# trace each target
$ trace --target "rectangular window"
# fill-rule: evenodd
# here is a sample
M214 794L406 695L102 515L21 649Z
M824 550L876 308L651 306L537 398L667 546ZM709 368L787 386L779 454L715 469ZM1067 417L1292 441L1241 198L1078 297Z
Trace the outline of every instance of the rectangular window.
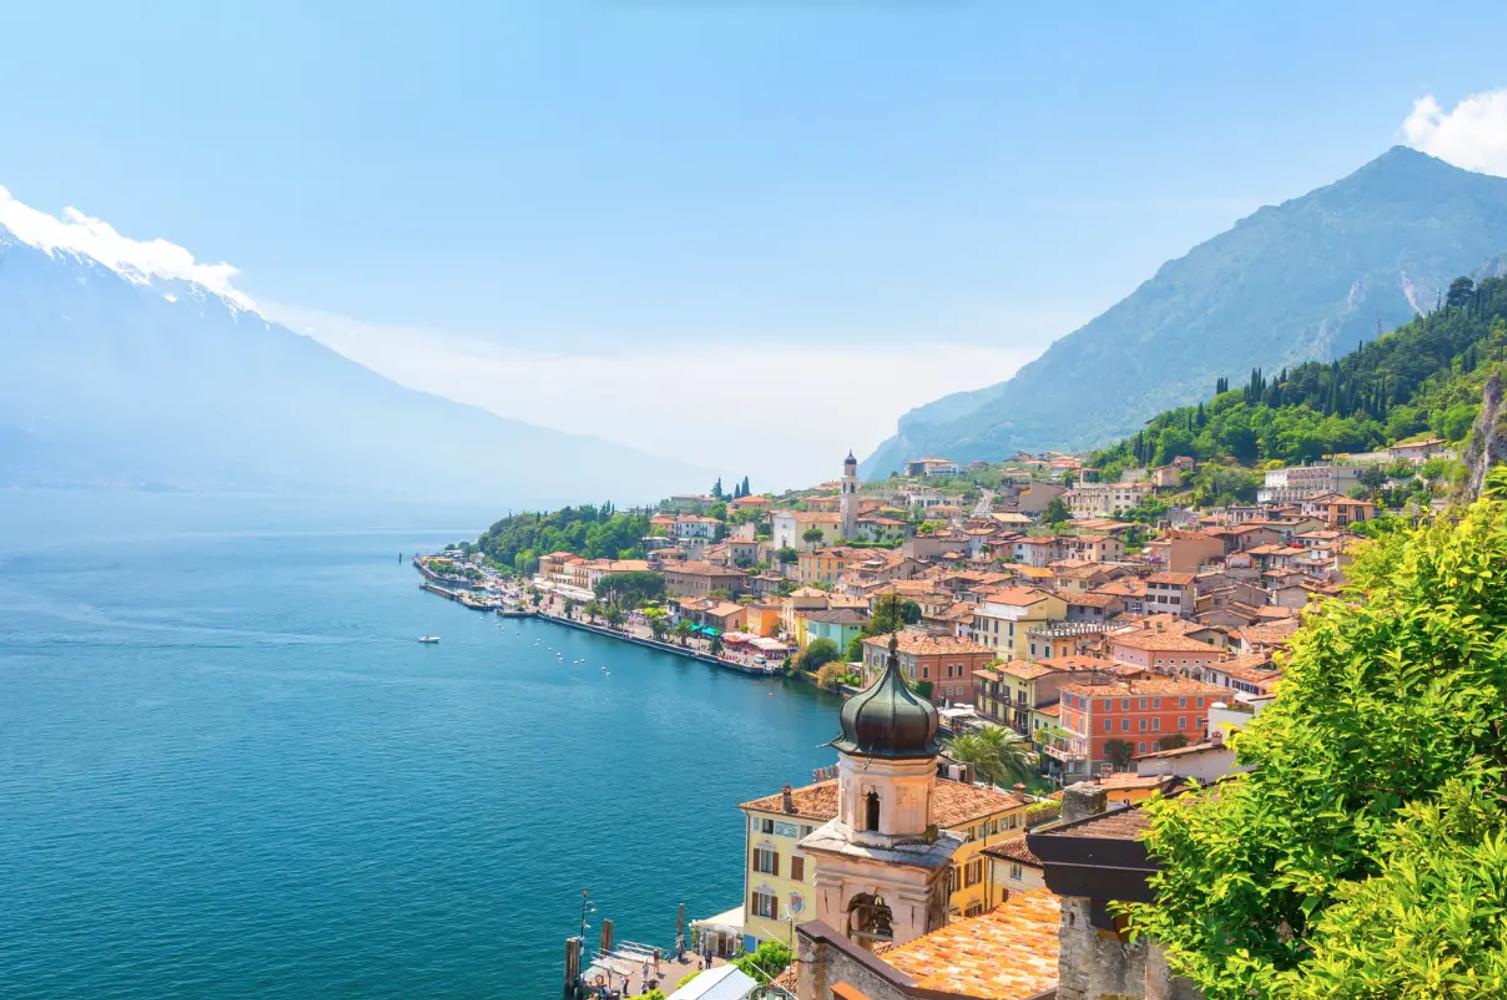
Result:
M1022 865L1012 863L1010 867L1010 879L1017 881L1021 881L1023 877Z
M1158 710L1162 707L1160 698L1152 698L1152 707L1154 710Z
M774 834L774 820L767 818L760 819L760 832L767 834Z
M1111 699L1103 699L1103 710L1106 712L1112 711L1113 703Z
M1127 697L1122 699L1122 710L1129 711L1131 707L1131 699Z
M1139 741L1138 748L1139 746L1139 752L1143 753L1147 752L1147 746L1146 741Z
M1187 708L1187 700L1186 696L1178 697L1178 708Z
M1196 708L1204 708L1204 698L1199 696L1196 700Z
M1139 710L1144 711L1148 708L1148 699L1143 697L1139 699Z
M1147 731L1147 721L1144 717L1138 720L1138 729L1141 733Z
M1112 732L1112 719L1105 718L1103 728L1105 732Z
M1161 728L1161 723L1162 721L1160 717L1152 717L1152 731L1159 731Z
M1127 718L1123 718L1121 721L1121 728L1122 732L1128 732L1130 729L1130 720Z
M754 915L768 919L778 919L778 904L777 897L772 894L753 892L751 902L751 907Z
M779 872L779 856L775 851L764 848L755 848L752 852L752 868L756 872L778 876Z
M1186 716L1179 716L1177 719L1177 729L1180 731L1187 728L1186 721Z

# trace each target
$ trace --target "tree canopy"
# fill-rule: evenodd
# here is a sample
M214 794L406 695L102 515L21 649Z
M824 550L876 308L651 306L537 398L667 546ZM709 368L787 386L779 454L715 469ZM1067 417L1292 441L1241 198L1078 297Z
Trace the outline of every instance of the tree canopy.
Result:
M550 513L522 513L499 520L480 536L477 545L494 561L521 574L532 573L540 556L559 551L567 551L589 558L644 558L642 539L650 533L648 514L617 512L611 503L599 506L585 505L564 508Z
M1024 738L1014 731L997 725L988 725L949 739L944 746L947 752L954 760L973 765L978 779L993 785L1005 785L1029 774L1031 767L1030 751Z
M1445 305L1331 362L1308 362L1272 375L1253 369L1244 385L1232 389L1228 378L1217 379L1212 400L1166 411L1147 422L1143 430L1095 454L1090 463L1110 479L1129 465L1164 465L1178 454L1250 465L1273 459L1286 464L1313 461L1327 454L1365 451L1424 432L1455 441L1465 436L1477 411L1486 374L1507 362L1507 280L1492 277L1476 284L1462 277L1453 284Z
M1410 530L1396 522L1364 546L1351 568L1351 590L1311 612L1294 640L1279 698L1233 741L1239 758L1255 770L1207 789L1152 804L1147 845L1164 867L1152 880L1156 901L1126 908L1131 928L1162 943L1174 972L1190 977L1213 1000L1256 997L1367 997L1450 998L1507 996L1507 819L1501 797L1507 774L1507 586L1507 470L1493 470L1488 496L1434 524Z

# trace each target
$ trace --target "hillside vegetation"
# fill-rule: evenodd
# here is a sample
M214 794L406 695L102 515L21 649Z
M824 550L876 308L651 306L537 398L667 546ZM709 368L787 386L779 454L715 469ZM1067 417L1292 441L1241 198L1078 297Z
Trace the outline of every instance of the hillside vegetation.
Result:
M1288 464L1312 461L1331 454L1363 452L1418 435L1433 435L1456 443L1467 436L1478 413L1484 381L1507 360L1507 280L1489 277L1478 284L1457 278L1442 306L1330 363L1309 362L1270 376L1254 369L1245 385L1233 389L1221 378L1212 400L1165 411L1149 420L1140 432L1094 454L1092 464L1110 479L1127 466L1164 464L1179 455L1251 466L1270 461Z
M937 400L905 414L891 437L860 468L865 479L882 478L910 458L936 454L965 464L972 460L1000 461L1017 451L1080 450L1098 447L1132 433L1144 420L1172 406L1190 405L1206 395L1216 378L1261 368L1270 373L1308 361L1329 362L1367 338L1434 307L1456 274L1476 274L1507 249L1507 179L1465 171L1409 149L1396 148L1333 184L1255 213L1162 267L1135 291L1080 329L1064 337L1006 382Z
M589 558L644 558L642 539L650 533L649 514L619 512L608 502L600 506L581 505L544 513L523 513L500 519L480 536L476 544L484 554L502 566L522 574L532 572L539 557L557 551L566 551Z

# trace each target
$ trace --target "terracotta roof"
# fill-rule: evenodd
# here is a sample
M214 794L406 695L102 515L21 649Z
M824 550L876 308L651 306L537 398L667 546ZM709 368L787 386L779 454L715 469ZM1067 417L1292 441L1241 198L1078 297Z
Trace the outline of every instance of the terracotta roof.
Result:
M1039 868L1043 866L1040 859L1030 851L1023 834L987 848L979 852L993 857L1025 864Z
M978 1000L1024 1000L1053 988L1058 982L1058 931L1060 919L1060 900L1046 888L1015 894L995 909L977 917L957 921L883 953L882 960L915 980L915 987Z
M949 635L936 635L906 628L898 633L898 652L910 655L966 654L993 654L988 648L968 640ZM888 647L890 633L864 638L864 646Z
M1084 607L1106 607L1113 602L1119 599L1117 595L1100 592L1070 592L1058 594L1069 604Z
M745 810L783 814L824 823L836 818L838 810L838 782L833 779L791 790L794 813L786 813L783 808L783 792L778 793L742 803L739 808Z
M1007 587L988 591L980 596L982 600L995 603L1026 606L1037 603L1048 598L1052 595L1040 589L1027 587Z
M1119 597L1145 597L1147 589L1145 581L1135 577L1123 577L1093 588L1094 592Z
M1066 685L1063 690L1084 696L1090 699L1150 695L1219 696L1228 695L1229 689L1221 686L1187 679L1158 676L1150 676L1116 681L1104 684L1077 683Z
M1161 571L1150 575L1146 579L1148 583L1162 584L1178 586L1187 586L1195 580L1195 574L1186 572Z
M1021 680L1030 680L1054 672L1053 668L1043 664L1022 660L1017 660L1010 662L999 668L1001 672Z
M1141 631L1111 636L1110 640L1112 644L1145 651L1202 652L1217 652L1217 647L1176 632Z
M975 785L940 778L935 782L931 808L931 821L941 829L951 829L968 825L1027 804L1027 799L1019 794L992 787Z

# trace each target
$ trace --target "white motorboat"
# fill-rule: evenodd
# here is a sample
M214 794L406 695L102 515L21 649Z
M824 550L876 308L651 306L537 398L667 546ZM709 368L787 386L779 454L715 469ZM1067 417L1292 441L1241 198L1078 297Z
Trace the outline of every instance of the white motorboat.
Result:
M425 635L417 637L417 642L424 644L436 644L440 642L440 637L436 635Z

